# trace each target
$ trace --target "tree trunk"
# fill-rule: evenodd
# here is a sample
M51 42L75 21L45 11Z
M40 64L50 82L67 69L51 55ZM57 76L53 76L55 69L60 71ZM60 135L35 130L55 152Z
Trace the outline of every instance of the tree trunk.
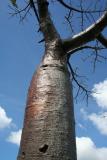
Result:
M21 143L18 158L17 160L76 160L76 154L75 135L75 131L74 112L73 105L72 88L70 80L70 75L67 67L66 56L60 56L65 54L61 45L55 45L55 40L53 43L48 45L45 55L39 67L33 76L29 90L28 95L27 105L25 113L24 126L22 133Z

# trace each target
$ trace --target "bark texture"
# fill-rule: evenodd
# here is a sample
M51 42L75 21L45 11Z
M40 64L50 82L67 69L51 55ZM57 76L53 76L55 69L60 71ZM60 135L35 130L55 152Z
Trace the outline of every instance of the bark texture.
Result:
M33 76L29 90L27 104L25 113L24 126L22 134L21 143L19 153L17 160L76 160L76 156L75 135L75 124L74 119L73 102L71 84L70 79L70 75L67 66L66 60L66 56L60 56L65 54L64 53L62 46L60 42L56 40L50 43L46 48L46 52L44 57L39 67Z
M76 156L75 133L75 124L74 119L73 102L72 91L71 87L70 76L67 66L67 54L64 50L63 44L57 31L51 19L48 9L48 5L49 3L45 0L37 0L38 9L40 21L40 30L42 31L45 41L45 53L42 61L39 67L33 76L29 90L28 95L27 104L25 113L24 126L22 133L21 143L19 153L17 160L76 160Z
M21 141L20 148L17 160L77 160L76 154L75 135L74 109L73 105L72 88L71 89L70 75L67 66L67 54L72 51L77 50L85 44L97 38L105 47L107 41L100 33L107 25L107 11L102 16L96 23L92 25L82 32L72 37L65 40L61 40L59 35L53 23L50 15L48 9L49 1L45 0L36 0L37 10L36 10L34 1L30 0L31 5L34 11L38 18L39 22L40 30L43 34L44 39L45 43L45 53L42 61L36 72L34 74L30 86L28 94L27 104L25 112L24 126L23 128ZM36 11L38 11L38 16L36 12Z

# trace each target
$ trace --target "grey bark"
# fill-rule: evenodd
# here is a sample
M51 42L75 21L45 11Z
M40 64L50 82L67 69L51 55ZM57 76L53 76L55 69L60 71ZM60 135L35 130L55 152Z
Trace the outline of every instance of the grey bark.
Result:
M26 110L25 111L24 127L23 128L21 141L20 148L17 160L76 160L76 155L75 132L75 128L74 115L73 102L72 91L71 87L70 76L67 66L67 55L63 48L62 42L59 35L56 30L51 20L48 10L48 4L46 0L37 0L39 14L40 22L40 28L44 36L45 40L45 53L42 61L39 67L35 73L32 79L28 94Z
M63 40L63 45L66 51L66 52L70 52L77 48L78 48L89 42L94 40L96 39L100 40L97 38L102 36L99 36L103 30L107 25L107 10L96 22L87 28L83 31L78 34L73 36L73 37ZM107 48L107 45L106 46Z
M57 41L57 42L53 41L50 45L48 49L46 49L46 54L37 71L34 75L29 89L27 105L25 113L24 127L23 129L21 142L20 149L18 157L18 160L76 160L76 155L75 134L75 127L74 116L73 101L71 84L70 79L70 74L69 74L66 62L66 57L61 55L60 59L57 55L64 54L61 43Z
M98 37L99 34L104 28L107 24L107 12L93 25L86 30L75 36L69 39L62 41L50 17L48 9L48 2L45 0L37 0L40 24L40 30L42 31L45 41L45 53L42 61L36 72L34 74L29 88L26 108L25 113L24 126L22 132L21 142L18 156L17 160L77 160L76 152L75 131L74 109L73 102L72 89L72 85L70 79L70 75L67 66L67 56L68 52L75 50L82 46L84 44ZM101 41L101 35L100 38Z

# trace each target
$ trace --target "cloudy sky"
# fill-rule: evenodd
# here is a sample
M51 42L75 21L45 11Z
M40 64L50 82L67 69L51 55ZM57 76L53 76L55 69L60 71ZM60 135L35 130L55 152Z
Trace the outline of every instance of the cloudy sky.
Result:
M42 44L36 43L41 40L42 36L37 32L37 24L32 16L28 17L28 19L22 24L20 24L18 18L10 18L9 12L10 12L8 5L6 0L1 2L0 17L0 56L1 54L0 63L0 125L0 156L2 160L8 160L6 159L14 160L16 159L19 147L21 133L21 129L23 125L24 112L26 101L26 97L29 84L33 73L40 61L42 56L43 50L44 49ZM77 150L78 156L78 160L105 160L107 156L107 144L106 140L107 136L107 78L106 69L107 65L105 62L98 65L94 74L92 64L90 61L85 62L81 60L84 55L83 53L72 57L72 62L77 68L79 65L79 72L83 75L87 75L88 79L87 83L89 87L93 92L92 96L89 100L88 107L81 97L77 102L75 101L76 132ZM62 14L59 14L57 17L59 21L63 26L56 25L59 29L60 32L63 37L70 33L69 28L62 23L61 19ZM63 32L63 29L68 29L68 33ZM61 9L60 13L64 12ZM89 54L87 50L86 53L88 54ZM57 13L57 9L56 10L56 15Z

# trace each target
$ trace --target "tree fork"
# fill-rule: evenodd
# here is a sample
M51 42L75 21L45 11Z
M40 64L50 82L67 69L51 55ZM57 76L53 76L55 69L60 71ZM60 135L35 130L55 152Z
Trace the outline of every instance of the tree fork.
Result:
M73 104L72 89L72 85L70 81L70 75L67 66L67 56L69 52L74 53L73 51L77 49L92 40L97 39L104 44L106 39L102 38L102 36L98 36L103 30L107 24L107 12L105 12L101 18L94 24L82 32L72 37L65 40L61 40L59 35L51 19L50 15L48 11L48 4L47 0L37 0L38 13L35 14L38 18L41 32L42 31L45 42L45 53L42 62L37 70L34 74L29 88L26 108L25 112L24 127L23 126L20 148L17 160L77 160L76 152L75 131L74 109ZM32 1L33 5L34 4L33 0Z
M72 89L70 88L71 84L70 79L70 75L67 66L67 54L64 49L62 41L54 26L49 14L48 9L48 4L46 0L37 0L40 23L40 27L45 39L45 53L42 62L37 70L34 74L29 88L26 108L25 113L24 126L22 132L21 142L18 156L17 160L77 160L76 155L75 132L75 128L74 111L73 104Z

